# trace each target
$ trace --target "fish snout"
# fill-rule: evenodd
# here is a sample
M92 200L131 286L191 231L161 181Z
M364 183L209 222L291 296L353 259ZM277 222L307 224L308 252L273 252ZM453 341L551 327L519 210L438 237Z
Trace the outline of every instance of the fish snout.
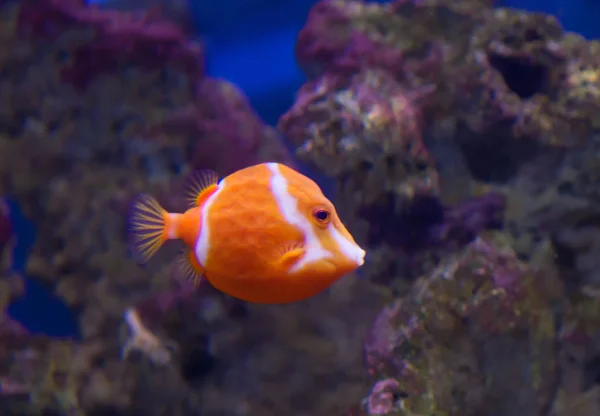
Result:
M350 244L352 245L347 246L343 254L345 266L348 270L352 271L356 269L364 264L364 259L366 252L359 246L355 243Z
M355 249L352 257L352 261L354 261L358 267L362 266L364 263L364 258L366 254L365 250L364 250L356 244L356 249Z
M356 243L352 237L344 227L341 225L339 230L334 227L330 228L331 235L337 244L337 250L343 259L348 268L355 269L363 265L366 252Z

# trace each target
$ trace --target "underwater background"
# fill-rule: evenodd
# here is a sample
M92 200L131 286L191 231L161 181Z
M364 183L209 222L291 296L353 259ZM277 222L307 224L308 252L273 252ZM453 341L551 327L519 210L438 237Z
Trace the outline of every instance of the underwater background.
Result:
M600 4L593 1L492 1L482 0L300 1L235 0L211 1L110 0L92 2L103 11L92 14L83 2L62 0L4 0L0 2L0 100L0 196L7 197L0 211L0 248L5 253L1 279L7 315L1 327L4 343L0 357L1 414L246 415L600 415L600 310L597 250L600 236L598 140L600 89ZM168 209L181 210L180 177L190 168L212 168L225 175L247 165L273 159L293 166L315 179L337 204L341 216L368 253L366 266L319 296L297 305L276 306L246 305L205 287L197 294L171 276L169 249L143 270L128 257L123 226L132 195L142 192L157 194ZM171 352L167 364L148 351L123 359L120 352L131 328L123 320L123 312L132 309ZM176 29L151 26L165 16L177 25Z

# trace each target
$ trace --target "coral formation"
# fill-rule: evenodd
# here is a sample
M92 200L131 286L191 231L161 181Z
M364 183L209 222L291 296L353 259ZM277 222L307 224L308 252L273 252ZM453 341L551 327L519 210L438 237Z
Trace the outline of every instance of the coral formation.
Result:
M398 300L380 313L366 342L368 371L375 378L370 397L351 409L349 415L484 414L572 414L596 414L598 395L589 389L597 380L598 369L589 367L600 353L597 338L597 245L598 71L599 43L564 31L556 17L493 7L492 1L397 0L382 4L352 0L322 0L312 10L295 46L298 60L309 79L299 91L294 105L280 120L279 127L296 148L296 156L335 179L345 211L369 252L366 277L398 293ZM486 228L502 228L502 242L477 239ZM484 367L468 359L496 354ZM586 352L566 362L561 357L582 349ZM533 370L517 375L513 371L515 363ZM516 356L507 358L502 348L514 349ZM481 295L486 300L475 309L473 305ZM555 291L550 294L542 291L550 285ZM459 293L468 286L477 291ZM596 381L586 381L590 371Z
M157 11L126 12L92 8L77 0L0 1L0 193L17 201L38 229L26 272L48 286L78 314L80 339L57 340L31 333L4 313L0 330L0 412L8 414L141 414L362 415L597 415L600 373L598 244L600 217L597 110L600 91L600 44L565 32L554 17L510 9L494 9L492 0L395 0L384 4L349 0L323 0L315 5L296 43L297 60L309 78L275 129L264 124L234 84L205 76L202 45L189 40L179 26L162 18ZM345 279L328 292L296 305L276 306L247 305L222 295L207 284L196 287L180 280L168 263L173 253L164 250L143 270L127 258L125 217L131 199L141 191L155 194L169 211L184 208L180 177L193 168L211 168L223 175L262 160L294 164L281 137L285 136L298 158L335 181L340 215L369 252L363 280ZM0 277L3 311L23 290L23 280L4 263ZM13 240L10 213L0 203L0 250Z
M543 414L552 401L557 375L556 357L557 353L555 314L552 307L562 294L560 280L554 275L534 270L521 263L509 249L500 249L497 244L478 239L453 256L449 257L430 274L416 281L407 295L381 312L365 344L366 362L370 373L377 378L394 381L396 399L389 403L388 413L379 413L373 410L372 403L377 386L365 404L370 414L458 414L470 415L487 414L500 415L516 412L520 414Z
M128 259L125 219L130 200L141 191L156 194L168 209L181 210L184 204L180 177L196 167L211 168L224 175L245 166L263 161L292 162L279 134L261 121L240 91L230 83L204 76L201 46L185 37L178 28L149 11L121 13L91 8L76 0L3 1L0 11L0 102L0 193L18 201L25 215L36 224L37 237L25 271L51 289L77 313L81 340L53 340L33 334L23 334L21 344L9 348L7 378L3 380L3 391L20 390L7 412L39 414L46 410L64 414L163 414L165 408L175 414L187 414L221 406L225 414L244 400L251 413L259 414L268 386L255 382L256 392L241 389L239 400L224 400L224 391L236 391L236 383L261 371L266 384L272 355L258 353L252 368L245 369L245 345L266 344L274 335L273 331L291 324L300 310L284 314L254 309L248 310L220 294L184 290L169 267L169 250L144 270ZM139 357L136 351L147 353L148 339L168 348L168 354ZM168 312L153 315L147 311L170 295L175 300ZM213 370L214 362L235 361L240 372L231 379L225 365ZM330 356L336 352L333 338L322 344ZM289 396L272 401L284 412ZM359 334L347 330L345 336L360 345ZM296 337L281 347L281 357L294 344ZM298 389L311 383L301 382L287 394L302 394ZM306 331L307 340L315 338L316 329ZM179 296L181 289L188 294L189 303ZM266 335L261 328L267 323L273 325ZM375 301L369 309L374 313L379 304ZM11 359L22 354L26 362ZM316 302L314 319L321 311ZM358 355L357 349L346 353Z

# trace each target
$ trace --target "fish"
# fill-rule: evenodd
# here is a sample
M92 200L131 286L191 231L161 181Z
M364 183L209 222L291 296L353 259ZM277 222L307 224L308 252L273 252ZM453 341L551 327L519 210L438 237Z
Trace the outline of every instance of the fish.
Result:
M182 240L184 248L175 261L177 273L186 279L198 284L205 279L215 288L231 296L251 303L272 304L284 304L300 301L321 293L335 282L363 265L366 252L357 244L340 219L333 204L312 179L283 164L272 162L247 167L222 178L212 170L196 170L187 178L185 188L189 209L184 213L169 213L151 196L142 193L133 202L129 218L130 249L138 264L146 264L168 240Z

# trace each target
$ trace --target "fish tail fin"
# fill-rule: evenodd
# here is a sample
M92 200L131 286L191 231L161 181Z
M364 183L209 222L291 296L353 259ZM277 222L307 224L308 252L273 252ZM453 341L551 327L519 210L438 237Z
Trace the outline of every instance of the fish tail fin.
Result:
M136 261L141 264L145 264L151 259L167 240L177 238L177 234L171 230L177 230L173 226L171 216L153 197L144 194L139 196L132 204L129 221L129 227L130 247L133 255Z

